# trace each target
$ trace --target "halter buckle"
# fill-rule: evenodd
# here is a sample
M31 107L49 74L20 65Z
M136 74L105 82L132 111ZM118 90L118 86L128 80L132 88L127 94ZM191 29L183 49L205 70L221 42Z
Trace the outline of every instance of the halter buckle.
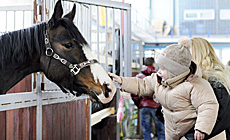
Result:
M70 72L74 74L75 75L76 75L80 72L80 68L78 67L76 66L78 65L73 65L73 67L74 68L70 69Z
M49 47L50 48L46 48L46 52L45 52L47 56L52 56L53 54L53 49Z

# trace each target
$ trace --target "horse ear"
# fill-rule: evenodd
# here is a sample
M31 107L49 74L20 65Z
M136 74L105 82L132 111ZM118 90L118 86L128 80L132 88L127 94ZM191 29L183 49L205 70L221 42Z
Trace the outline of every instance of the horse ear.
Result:
M63 17L70 19L69 20L73 21L74 17L75 17L76 9L76 5L74 4L72 11L71 11L67 14Z
M57 20L61 18L63 14L63 10L61 2L61 0L58 0L55 6L53 15L52 16L48 23L50 27L51 26L54 25Z

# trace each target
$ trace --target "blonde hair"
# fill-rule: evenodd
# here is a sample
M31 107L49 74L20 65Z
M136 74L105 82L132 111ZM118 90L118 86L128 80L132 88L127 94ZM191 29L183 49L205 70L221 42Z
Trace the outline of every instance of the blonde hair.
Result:
M212 76L214 77L226 87L229 92L230 84L230 71L224 66L215 53L214 49L210 43L205 39L199 37L195 37L191 39L188 39L180 40L179 44L187 46L190 50L192 55L192 59L194 62L200 66L202 73L202 77L207 80Z

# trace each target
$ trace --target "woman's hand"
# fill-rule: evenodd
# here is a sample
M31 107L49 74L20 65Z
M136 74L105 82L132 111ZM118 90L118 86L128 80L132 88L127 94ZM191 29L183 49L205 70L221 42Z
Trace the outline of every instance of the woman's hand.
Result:
M195 140L203 140L205 136L205 133L202 132L198 130L195 130L195 135L194 133Z
M113 76L114 81L118 83L119 84L123 83L122 82L121 77L115 74L108 72L108 73L112 78Z

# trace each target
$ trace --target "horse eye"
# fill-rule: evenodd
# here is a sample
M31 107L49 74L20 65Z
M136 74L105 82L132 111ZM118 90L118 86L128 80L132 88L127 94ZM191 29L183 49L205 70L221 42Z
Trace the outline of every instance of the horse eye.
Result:
M73 48L73 44L71 42L69 43L63 44L63 46L65 46L67 48Z

